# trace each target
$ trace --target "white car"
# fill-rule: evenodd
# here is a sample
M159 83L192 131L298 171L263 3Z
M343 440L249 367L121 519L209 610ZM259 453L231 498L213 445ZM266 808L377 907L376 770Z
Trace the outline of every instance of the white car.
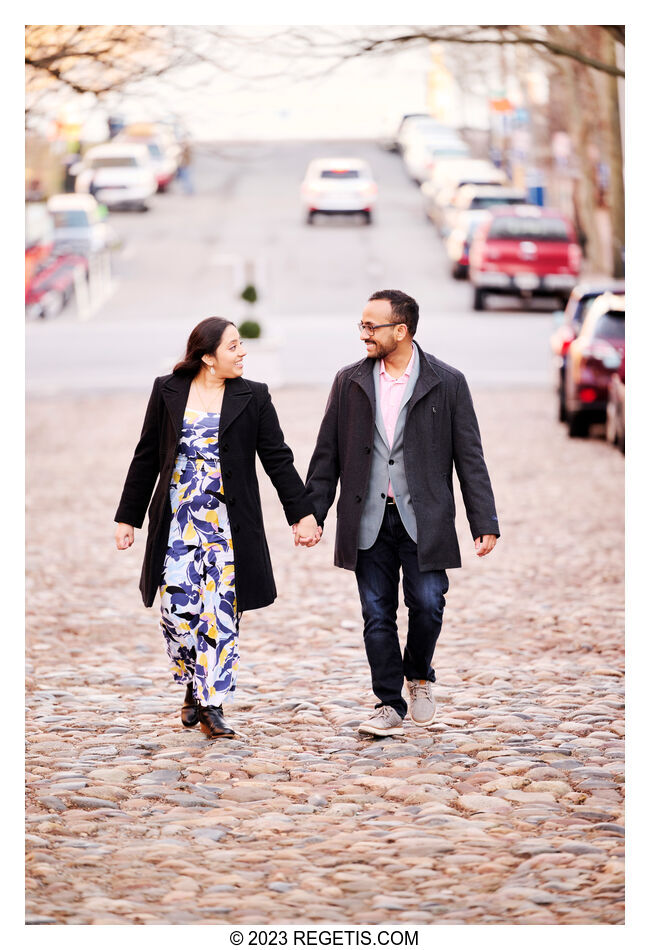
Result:
M410 145L403 150L403 159L409 176L416 182L420 184L430 178L438 162L442 160L470 158L470 152L468 146L457 137L448 135L434 138L428 138L414 139Z
M441 233L445 236L458 227L466 231L468 223L474 218L482 218L494 206L529 204L529 198L526 191L498 185L488 184L463 184L456 189L450 203L443 211Z
M432 138L444 136L457 136L457 131L450 126L442 123L430 116L414 115L403 120L398 131L395 142L398 151L402 153L416 141L426 138Z
M148 150L144 145L112 142L90 148L85 155L82 161L70 170L76 175L75 191L81 194L90 193L100 202L109 207L130 207L147 211L149 198L155 193L158 188L154 167L150 159Z
M67 193L52 196L46 204L53 221L55 247L64 248L70 252L79 253L86 255L107 249L116 243L116 235L101 213L100 205L92 195Z
M176 175L180 154L180 150L166 129L162 129L152 123L141 123L128 126L113 139L114 142L144 145L148 149L150 158L156 177L158 191L164 192Z
M317 159L310 162L301 186L301 197L306 213L307 224L312 224L316 214L362 214L366 224L370 224L378 189L368 163L362 159L347 157L339 158Z
M444 210L450 203L458 187L464 184L507 184L507 177L503 171L495 167L491 162L481 159L453 159L438 163L434 170L432 177L424 182L420 189L423 200L425 214L442 231Z

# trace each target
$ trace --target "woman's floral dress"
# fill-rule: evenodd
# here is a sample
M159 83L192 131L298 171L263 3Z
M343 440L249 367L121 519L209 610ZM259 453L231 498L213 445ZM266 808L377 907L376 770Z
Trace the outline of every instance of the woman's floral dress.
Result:
M193 683L194 695L202 706L219 706L233 697L239 660L234 558L230 527L223 493L218 446L219 414L185 409L182 432L170 485L172 517L161 588L161 623L174 680L180 683Z

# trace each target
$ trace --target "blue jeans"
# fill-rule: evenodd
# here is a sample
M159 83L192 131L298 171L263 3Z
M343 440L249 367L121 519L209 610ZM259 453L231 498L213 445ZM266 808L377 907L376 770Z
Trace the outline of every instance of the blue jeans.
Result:
M390 705L404 718L408 706L402 697L403 678L435 681L435 671L430 664L441 628L448 580L445 570L420 571L417 560L417 546L405 529L395 505L387 505L378 537L370 549L358 551L356 574L364 623L364 642L371 673L373 691L380 701L377 705ZM403 658L400 647L396 620L398 601L400 566L402 570L404 600L408 610L408 628L406 645Z

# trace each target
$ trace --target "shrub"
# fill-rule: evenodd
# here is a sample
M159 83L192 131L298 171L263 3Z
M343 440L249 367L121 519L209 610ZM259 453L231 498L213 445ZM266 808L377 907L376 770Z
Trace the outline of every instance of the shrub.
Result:
M253 339L261 337L261 326L257 321L251 320L245 320L238 326L240 337L244 339Z
M249 303L253 304L258 300L258 295L255 286L249 283L241 293L241 298Z

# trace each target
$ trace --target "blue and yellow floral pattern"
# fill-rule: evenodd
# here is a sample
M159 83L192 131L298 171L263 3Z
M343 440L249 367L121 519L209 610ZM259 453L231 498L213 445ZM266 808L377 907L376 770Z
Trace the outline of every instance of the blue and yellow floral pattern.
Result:
M185 684L192 682L196 699L204 706L217 706L233 698L239 661L234 558L230 527L223 492L218 446L219 414L186 409L177 455L170 485L172 516L161 588L161 623L174 681Z

